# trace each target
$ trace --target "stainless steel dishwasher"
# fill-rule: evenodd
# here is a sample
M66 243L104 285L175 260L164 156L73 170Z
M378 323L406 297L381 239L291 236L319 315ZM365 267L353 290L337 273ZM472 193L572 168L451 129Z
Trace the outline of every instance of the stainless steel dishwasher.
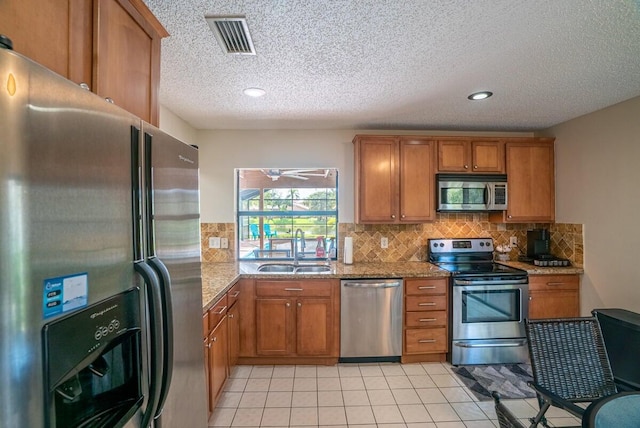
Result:
M394 361L399 361L402 353L402 320L403 298L403 279L351 279L341 281L341 327L340 362Z

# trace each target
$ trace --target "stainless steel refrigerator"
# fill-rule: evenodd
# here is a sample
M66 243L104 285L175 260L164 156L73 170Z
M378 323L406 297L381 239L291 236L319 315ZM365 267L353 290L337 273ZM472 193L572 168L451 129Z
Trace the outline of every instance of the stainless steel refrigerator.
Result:
M199 218L198 151L15 52L0 48L0 391L0 427L142 427L205 427L207 415L204 361L201 330L201 267Z

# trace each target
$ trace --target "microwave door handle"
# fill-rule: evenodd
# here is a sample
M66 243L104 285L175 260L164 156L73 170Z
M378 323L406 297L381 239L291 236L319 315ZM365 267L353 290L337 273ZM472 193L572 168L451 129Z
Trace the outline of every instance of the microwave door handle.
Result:
M491 208L493 204L492 202L491 191L491 184L487 183L485 185L485 196L486 206L487 208Z

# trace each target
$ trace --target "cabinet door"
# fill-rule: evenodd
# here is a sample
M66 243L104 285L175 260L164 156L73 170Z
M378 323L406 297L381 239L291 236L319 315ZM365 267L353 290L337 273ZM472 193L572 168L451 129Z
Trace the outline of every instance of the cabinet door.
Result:
M240 340L239 333L240 329L239 316L239 304L234 304L229 310L227 314L228 320L228 331L229 335L228 340L228 351L229 357L228 362L230 371L237 364L240 351Z
M519 143L506 143L506 150L508 189L508 206L505 221L510 222L553 222L555 218L555 200L554 155L553 141L541 141L543 142Z
M431 221L435 219L435 204L434 157L435 141L412 139L402 139L400 145L400 222L420 222Z
M112 99L114 103L146 121L157 126L158 120L157 93L158 91L160 64L160 38L168 35L140 0L94 0L94 42L93 91L103 97ZM140 11L148 14L143 15Z
M530 291L529 312L529 318L534 319L555 318L576 317L580 316L579 301L579 294L577 291L565 290L559 291Z
M228 346L227 339L227 319L225 316L212 332L209 337L209 411L213 412L216 403L222 390L222 388L227 378L228 362L227 357L228 353L227 346Z
M394 137L358 137L355 142L356 146L356 154L355 158L356 166L355 184L356 204L356 223L395 223L398 217L398 139Z
M473 172L480 172L505 173L505 158L504 143L500 141L472 141L471 145Z
M265 298L256 300L256 353L260 356L274 356L278 355L283 356L290 355L295 352L295 332L293 300L285 298Z
M331 300L327 298L299 298L296 303L297 312L296 315L296 330L297 334L296 343L296 353L300 356L331 356L333 340L333 325L334 321Z
M438 171L447 172L468 172L471 162L470 145L469 141L460 139L462 140L446 140L438 141L437 148L438 163L437 166Z

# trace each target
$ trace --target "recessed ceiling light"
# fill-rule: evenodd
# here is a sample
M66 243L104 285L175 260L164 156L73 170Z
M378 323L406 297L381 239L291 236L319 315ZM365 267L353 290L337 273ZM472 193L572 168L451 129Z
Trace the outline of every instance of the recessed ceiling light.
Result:
M247 88L243 90L243 94L253 97L260 97L266 94L266 92L264 89L253 87L249 88Z
M494 94L493 93L489 91L480 91L482 92L477 92L470 95L468 97L469 100L482 100L490 97Z

